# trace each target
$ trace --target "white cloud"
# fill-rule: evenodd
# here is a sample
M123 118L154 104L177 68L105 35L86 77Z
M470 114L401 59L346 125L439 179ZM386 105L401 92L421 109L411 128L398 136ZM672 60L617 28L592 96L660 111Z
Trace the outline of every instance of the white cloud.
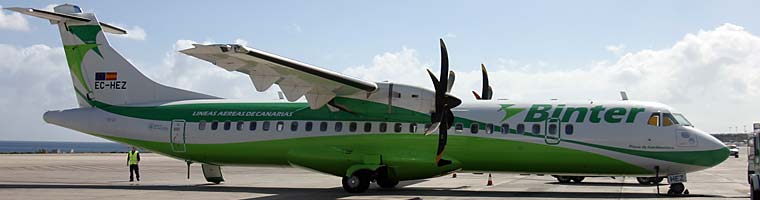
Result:
M45 7L41 9L43 10L50 11L54 11L54 9L57 5L58 7L58 4L49 4Z
M621 55L625 49L625 45L623 44L620 44L616 45L609 45L605 47L606 50L614 54L615 55Z
M241 39L237 39L233 42L236 44L239 44L244 46L248 46L249 42L245 40Z
M619 100L618 91L625 89L633 100L656 101L670 105L687 115L701 129L714 132L725 131L727 126L741 126L760 120L757 114L760 110L760 104L755 103L760 97L760 76L754 76L760 73L760 38L746 31L738 25L725 24L714 29L686 35L670 48L629 52L615 61L600 61L592 63L585 67L572 69L555 69L526 64L522 67L514 67L515 61L502 59L493 66L489 66L489 73L495 92L495 98L507 98L523 101L547 100L553 98L568 100ZM372 65L347 68L344 73L365 79L377 81L388 80L413 84L431 88L431 84L424 72L424 66L431 66L419 62L415 50L404 48L400 52L384 53L375 57ZM473 67L466 70L456 67L457 79L453 92L464 100L472 100L471 90L480 88L481 81L479 68ZM623 50L623 45L618 45L611 49Z
M27 47L20 47L4 44L0 44L0 71L0 95L0 119L3 123L3 127L0 133L0 140L17 140L21 139L29 140L66 141L104 141L100 139L70 130L47 124L42 120L42 115L45 111L77 107L77 105L63 50L61 47L52 48L45 45L34 45Z
M21 31L26 31L30 30L30 28L27 20L22 15L22 14L15 12L13 12L7 15L5 14L5 10L0 5L0 29L10 30Z
M120 34L114 34L112 35L118 38L122 38L136 40L145 40L147 36L147 35L144 29L138 26L126 27L128 26L117 25L117 26L126 30L127 34L118 35Z
M192 44L209 44L209 41L199 42L188 40L178 40L174 45L172 50L166 53L165 57L161 65L144 69L147 71L146 75L163 84L194 91L226 98L264 100L273 100L277 99L276 93L279 89L275 86L271 87L268 91L261 93L255 90L250 79L247 75L237 72L230 72L207 62L178 52L188 48L192 48ZM238 38L234 43L246 45L248 42Z
M487 63L496 98L507 98L523 101L547 100L551 98L566 100L618 100L618 90L626 90L631 99L662 102L671 105L687 115L697 127L707 131L725 131L728 126L742 126L760 120L757 114L760 108L756 100L760 98L760 70L760 38L735 25L725 24L714 29L688 34L669 48L629 52L615 60L594 62L584 67L572 69L549 68L507 59L491 64ZM63 51L60 47L37 45L22 47L0 44L0 94L0 120L4 122L0 139L69 140L103 141L90 136L47 124L41 119L42 113L49 110L72 108L77 106ZM137 67L152 79L168 85L228 98L240 98L271 101L277 99L275 86L266 93L256 92L247 76L237 72L230 72L200 60L177 52L182 49L190 48L195 41L188 40L178 40L159 65ZM374 57L369 65L346 68L343 73L366 80L379 81L387 80L432 88L424 67L438 65L421 61L416 50L404 47L400 51L380 54ZM466 101L473 101L471 90L480 88L480 72L476 62L469 68L454 68L458 75L453 93ZM243 39L235 43L245 43Z

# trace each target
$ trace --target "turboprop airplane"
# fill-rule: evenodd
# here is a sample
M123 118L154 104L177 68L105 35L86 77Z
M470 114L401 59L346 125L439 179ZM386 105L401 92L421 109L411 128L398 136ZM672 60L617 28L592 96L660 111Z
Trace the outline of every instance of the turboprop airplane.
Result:
M390 82L374 82L362 80L238 44L197 44L180 52L207 61L229 71L249 75L257 91L264 91L276 83L290 102L266 103L227 99L166 86L150 80L110 46L105 33L126 34L123 29L99 21L93 13L83 13L77 5L63 4L50 11L28 8L6 8L14 11L48 20L59 28L79 108L45 112L43 117L46 122L117 142L135 146L191 163L201 163L206 181L217 183L224 181L220 166L252 166L267 165L298 166L341 177L343 188L349 192L363 192L374 182L383 188L393 188L400 181L436 177L460 170L482 172L491 171L555 175L559 182L581 181L588 176L638 176L643 183L658 183L666 176L671 185L670 194L684 193L685 174L716 166L727 158L729 150L717 139L691 125L682 114L661 103L637 101L522 102L485 100L463 103L450 93L454 80L453 72L449 72L447 48L441 39L441 71L438 77L428 70L435 89ZM492 91L486 81L482 97L492 98ZM291 102L305 96L306 102Z

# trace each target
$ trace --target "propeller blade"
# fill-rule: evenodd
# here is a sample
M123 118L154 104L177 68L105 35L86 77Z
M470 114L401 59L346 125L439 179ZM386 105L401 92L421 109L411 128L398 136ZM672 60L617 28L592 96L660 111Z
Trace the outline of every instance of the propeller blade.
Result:
M426 70L431 79L433 83L434 87L434 88L437 92L439 88L439 81L438 79L434 74L429 68L426 68Z
M441 159L444 152L447 141L447 129L439 129L439 136L437 152L435 160L438 165L438 166L442 166L441 164L442 159Z
M425 131L424 135L428 135L433 133L433 132L437 131L440 125L440 122L436 122L432 124L429 129Z
M486 100L487 100L491 99L493 94L490 86L487 72L486 68L484 64L481 64L482 76L483 83L482 88L482 94L481 99Z
M447 88L446 92L449 93L451 90L453 86L455 79L455 72L453 71L449 71L448 80Z
M472 92L476 99L479 100L481 99L481 97L477 92L473 90Z
M440 79L438 83L440 88L442 89L448 87L449 83L448 85L449 78L444 77L448 77L449 69L448 53L444 42L443 39L440 39L441 59ZM445 91L436 90L436 98L444 98ZM440 97L439 95L440 92Z

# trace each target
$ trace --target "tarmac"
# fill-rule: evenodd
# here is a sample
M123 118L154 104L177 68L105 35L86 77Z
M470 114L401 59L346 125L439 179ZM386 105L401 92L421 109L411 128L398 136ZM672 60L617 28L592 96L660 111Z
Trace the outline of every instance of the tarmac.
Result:
M128 182L128 169L125 154L0 154L0 199L127 199L131 200L164 199L357 199L626 199L634 198L639 199L673 198L657 195L657 187L638 184L634 177L587 177L582 183L560 184L551 176L526 175L503 173L493 173L493 186L486 186L488 174L458 173L455 179L451 175L416 181L403 181L395 189L381 189L374 185L365 193L355 194L347 193L341 188L341 178L302 169L286 167L221 167L226 182L216 185L205 182L199 165L195 164L191 166L191 178L187 179L187 170L185 162L160 155L147 153L141 155L141 180L138 184ZM687 175L688 181L684 184L691 194L676 199L702 199L749 198L749 187L746 176L747 166L746 149L741 149L740 158L731 157L716 167ZM665 181L658 187L663 195L667 192L668 186Z

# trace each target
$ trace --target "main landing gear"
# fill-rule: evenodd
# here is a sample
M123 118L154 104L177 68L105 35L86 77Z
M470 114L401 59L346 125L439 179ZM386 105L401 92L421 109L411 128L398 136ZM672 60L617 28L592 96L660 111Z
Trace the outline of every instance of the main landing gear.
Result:
M640 184L645 185L656 185L661 183L664 179L664 177L637 177L636 179Z
M564 183L570 183L571 181L573 182L578 183L582 182L585 178L586 177L580 176L565 176L551 175L554 177L559 181L557 182Z
M365 192L369 187L371 182L374 181L379 187L387 189L389 188L393 188L398 185L399 181L388 176L387 168L383 167L375 171L367 170L361 170L354 172L351 176L342 178L342 185L345 191L352 193L358 193Z

